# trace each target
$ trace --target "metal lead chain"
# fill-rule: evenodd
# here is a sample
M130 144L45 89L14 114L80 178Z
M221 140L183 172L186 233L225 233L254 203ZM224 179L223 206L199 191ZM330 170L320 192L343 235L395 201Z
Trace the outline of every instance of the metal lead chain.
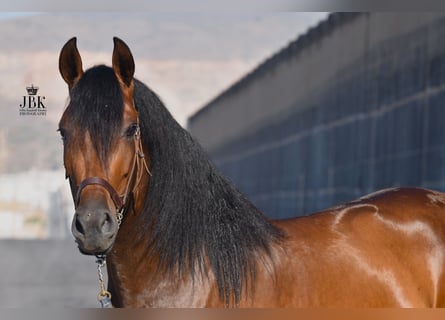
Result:
M123 219L123 214L124 208L120 209L122 210L117 211L117 220L118 226L119 228L121 224Z
M106 263L106 259L104 255L99 255L101 256L96 256L97 260L96 260L99 279L100 285L100 292L99 292L97 297L99 302L100 302L102 308L110 308L112 307L111 298L111 293L105 289L105 283L103 277L102 268L105 267Z

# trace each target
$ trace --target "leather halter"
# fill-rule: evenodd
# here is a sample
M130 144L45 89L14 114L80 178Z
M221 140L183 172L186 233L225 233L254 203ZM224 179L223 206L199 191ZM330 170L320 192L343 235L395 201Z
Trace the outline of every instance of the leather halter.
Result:
M77 191L76 198L76 208L78 205L80 200L80 196L81 192L86 186L91 185L99 185L106 189L108 192L115 205L117 210L121 210L124 205L123 199L111 185L110 183L102 178L98 177L91 177L84 179L80 184Z
M143 171L140 167L144 166L148 174L151 176L151 172L148 168L143 152L141 139L140 134L140 128L138 123L137 128L134 135L135 147L135 152L134 159L124 195L120 195L109 182L102 178L97 176L89 177L81 181L78 187L75 200L75 208L79 205L81 193L84 188L89 185L98 185L102 187L107 190L116 207L118 215L118 223L120 224L122 218L122 214L128 197L130 192L130 185L136 170L139 171L132 191L136 188L140 181L142 177Z

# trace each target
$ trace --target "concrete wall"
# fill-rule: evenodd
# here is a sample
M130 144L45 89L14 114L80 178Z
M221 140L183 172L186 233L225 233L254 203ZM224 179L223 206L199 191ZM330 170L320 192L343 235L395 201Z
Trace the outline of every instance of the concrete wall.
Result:
M254 202L259 208L272 217L281 218L309 213L385 187L404 185L421 186L445 190L445 130L443 125L445 97L445 13L371 13L367 14L335 14L268 60L192 117L189 122L189 129L208 151L214 161Z
M95 261L94 257L82 256L73 240L0 240L0 308L48 308L56 308L73 307L77 308L98 307L97 296L100 289Z
M235 139L250 129L259 125L294 105L296 98L305 96L309 93L317 91L321 87L334 75L338 68L342 68L346 62L344 58L346 49L340 46L334 46L340 51L335 53L331 51L332 44L338 42L338 34L346 31L349 38L351 31L362 34L364 26L363 22L357 24L358 30L354 31L344 27L345 22L356 19L357 15L343 17L342 21L336 21L336 28L332 30L325 30L324 41L318 41L320 31L313 31L277 54L244 78L241 82L234 85L191 118L189 122L189 128L206 148L213 150L229 140ZM365 48L363 38L358 42L351 42L347 56L356 58L363 54ZM313 71L323 65L323 72L317 73Z

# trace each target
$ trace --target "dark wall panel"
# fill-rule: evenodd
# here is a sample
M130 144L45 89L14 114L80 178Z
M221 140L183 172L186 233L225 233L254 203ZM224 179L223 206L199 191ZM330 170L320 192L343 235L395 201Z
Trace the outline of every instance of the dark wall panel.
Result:
M233 140L211 150L211 157L225 175L231 178L256 205L271 217L280 218L306 214L359 197L367 193L394 186L420 186L445 190L445 43L445 19L441 18L427 24L423 23L409 32L394 35L383 41L370 44L365 54L338 71L331 81L317 92L296 100L286 113L281 113ZM295 75L295 85L304 80ZM367 31L372 34L372 23Z

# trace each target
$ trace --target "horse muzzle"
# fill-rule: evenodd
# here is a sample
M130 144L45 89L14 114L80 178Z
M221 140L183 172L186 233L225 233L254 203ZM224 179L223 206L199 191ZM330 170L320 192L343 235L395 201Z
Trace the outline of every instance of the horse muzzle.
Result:
M114 243L118 230L118 223L115 214L111 213L109 208L102 206L93 206L79 206L76 210L72 224L72 233L76 240L80 251L84 254L93 255L105 254L110 251Z

